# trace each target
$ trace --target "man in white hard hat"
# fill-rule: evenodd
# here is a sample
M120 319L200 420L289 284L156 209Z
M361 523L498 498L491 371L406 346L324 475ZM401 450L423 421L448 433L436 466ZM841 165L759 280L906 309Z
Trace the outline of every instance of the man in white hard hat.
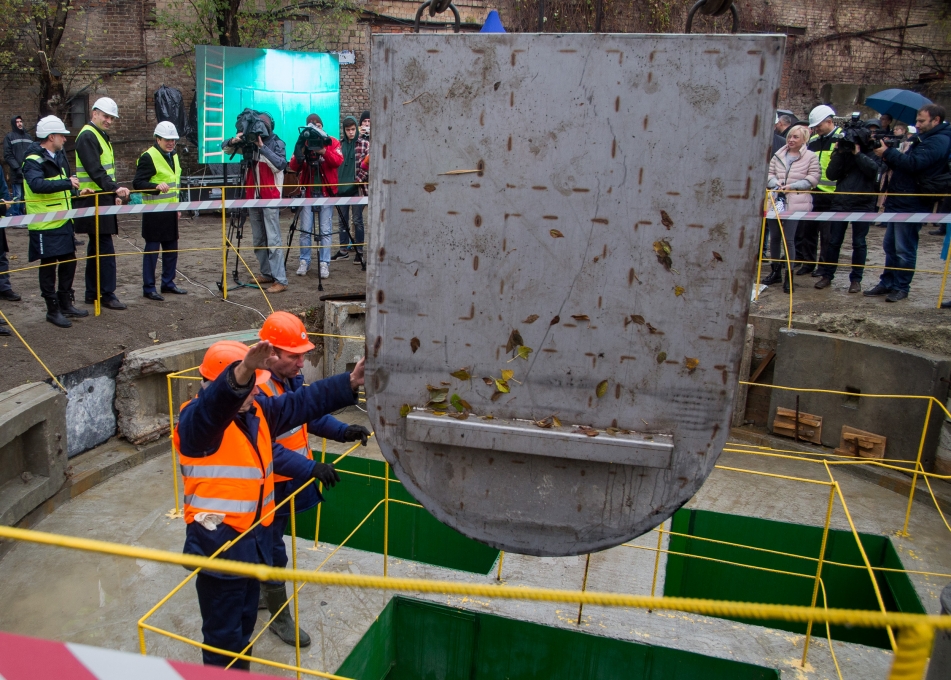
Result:
M132 189L143 191L143 201L145 205L178 204L181 173L180 159L175 149L179 136L176 128L169 120L158 123L154 131L154 144L139 157ZM161 292L182 295L188 292L175 284L178 243L178 211L163 211L142 213L142 236L145 242L142 273L143 281L143 296L151 300L164 301L164 296L155 288L155 271L158 259L158 251L162 250L162 263Z
M820 164L821 174L816 193L812 193L813 211L822 212L831 210L832 200L837 183L827 177L826 171L832 156L838 136L842 132L834 122L835 111L829 106L824 104L816 107L810 112L808 122L813 134L806 147L818 155ZM799 275L811 274L818 277L816 269L819 250L820 231L827 224L804 219L800 224L796 236L796 259L802 263L795 273ZM822 243L828 241L828 231L822 234Z
M72 207L72 198L78 194L80 183L77 176L71 174L67 158L63 150L68 132L60 118L48 116L39 121L36 128L37 141L29 146L22 167L26 213L30 215L65 211ZM76 267L73 222L67 218L29 222L29 262L40 260L39 277L40 289L47 306L46 320L59 327L68 328L73 324L67 317L81 318L88 316L88 312L74 307L72 285Z
M99 205L119 204L129 196L129 189L118 185L115 179L115 158L108 132L119 117L117 103L108 97L101 97L93 104L91 115L91 122L83 127L77 137L75 145L77 173L80 183L79 190L88 189L101 194L98 198ZM115 251L112 236L118 233L116 215L99 215L98 219L99 285L101 307L121 311L127 307L116 297L116 266ZM87 255L85 275L85 303L94 304L97 294L96 231L96 218L92 216L75 220L76 232L90 234L87 246ZM95 198L76 199L75 208L95 206Z

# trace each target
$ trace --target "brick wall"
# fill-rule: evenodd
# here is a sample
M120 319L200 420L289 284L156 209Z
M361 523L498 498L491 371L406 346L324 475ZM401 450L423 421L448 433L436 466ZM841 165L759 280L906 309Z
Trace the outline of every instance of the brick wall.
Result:
M879 86L914 86L941 103L951 103L951 88L944 79L918 85L921 74L951 69L947 48L949 30L938 21L944 6L941 0L818 0L796 3L777 3L773 0L738 0L744 31L783 31L789 34L780 103L802 116L817 103L830 102L843 114ZM193 97L194 79L187 70L193 55L175 56L171 68L160 62L178 52L152 22L155 9L164 7L167 0L78 0L63 42L76 59L69 88L70 96L83 89L91 105L98 96L110 96L119 103L121 118L113 133L121 178L130 178L138 155L149 145L154 124L153 94L163 83L181 90L188 105ZM341 114L357 116L369 106L370 33L410 31L419 4L414 0L366 0L358 4L364 14L329 49L354 51L355 64L341 66ZM670 0L664 4L667 14L645 13L636 0L607 4L615 13L606 13L604 30L682 30L690 0ZM15 112L23 115L28 126L34 126L38 107L36 86L27 80L5 76L0 118L7 121ZM536 11L523 0L517 11L514 1L490 5L483 0L463 0L457 3L466 30L474 30L483 20L490 6L498 8L508 26L513 25L518 11ZM712 20L698 17L694 31L726 32L730 18ZM926 23L923 27L847 36L842 34ZM182 155L187 169L195 163L194 151ZM423 27L424 32L449 32L449 27ZM449 13L436 17L437 22L448 20Z

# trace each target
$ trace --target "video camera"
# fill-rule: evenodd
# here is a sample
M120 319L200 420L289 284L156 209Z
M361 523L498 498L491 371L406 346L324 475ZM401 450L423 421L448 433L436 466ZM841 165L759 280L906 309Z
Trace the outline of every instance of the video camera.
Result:
M841 131L831 137L838 142L838 148L844 152L853 153L857 145L861 152L866 152L879 146L873 141L870 132L861 120L859 112L853 112L849 121L844 124Z
M267 139L271 134L269 127L261 118L262 114L269 117L269 115L246 107L237 117L235 127L237 133L243 133L238 147L244 159L248 160L257 148L257 139Z
M306 162L313 166L318 166L324 149L332 144L332 138L328 134L321 129L311 125L299 128L300 134L294 151L301 154Z
M884 130L882 130L872 134L871 144L873 148L878 148L883 144L890 148L898 148L904 139L903 135L896 135Z

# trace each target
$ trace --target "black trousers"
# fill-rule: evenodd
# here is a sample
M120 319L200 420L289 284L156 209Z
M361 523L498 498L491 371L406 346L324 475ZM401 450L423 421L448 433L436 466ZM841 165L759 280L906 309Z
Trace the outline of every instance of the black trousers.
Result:
M199 573L196 578L196 586L202 619L203 640L205 644L224 650L240 653L249 642L256 622L260 585L257 580L244 578L223 579ZM203 664L222 667L230 663L233 657L202 650ZM248 671L251 662L238 659L231 668Z
M38 269L41 294L44 299L56 299L56 292L71 292L76 268L75 254L68 254L39 259L42 266ZM57 272L59 277L58 288L57 287Z
M796 234L795 245L796 259L804 264L800 265L810 270L815 269L820 249L821 222L810 220L801 220ZM818 193L813 195L813 212L824 212L831 211L832 193Z

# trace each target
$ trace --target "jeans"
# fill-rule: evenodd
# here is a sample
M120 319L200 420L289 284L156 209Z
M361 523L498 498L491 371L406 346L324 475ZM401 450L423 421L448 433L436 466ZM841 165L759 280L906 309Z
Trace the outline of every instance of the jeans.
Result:
M252 230L252 242L261 273L265 277L269 277L284 285L288 284L285 269L283 251L281 247L283 243L280 229L279 208L249 208L249 219Z
M25 215L25 204L22 202L24 197L22 180L18 182L15 178L10 185L10 190L14 204L9 209L6 216L16 216Z
M161 288L165 290L174 286L178 255L178 240L158 242L149 241L145 243L142 265L143 293L155 293L155 273L159 250L162 250L162 265Z
M782 220L782 233L777 220L772 219L767 221L769 236L770 259L773 260L772 264L780 264L785 266L785 261L780 261L781 251L781 246L783 243L783 236L785 236L785 251L788 255L790 260L795 260L795 243L799 222L794 220Z
M117 271L114 243L112 235L99 234L98 238L100 259L99 267L100 275L100 286L101 298L105 300L117 299L115 294ZM96 242L97 238L95 234L90 234L87 244L87 256L85 272L85 301L94 301L96 297Z
M301 209L305 211L301 216L299 241L300 247L300 260L310 265L312 256L312 235L314 231L314 211L318 212L319 230L318 244L320 248L318 253L320 262L330 262L332 237L332 219L333 207L326 205L309 207L305 206Z
M365 236L363 216L365 205L339 205L337 208L341 228L340 241L341 250L343 250L348 246L353 246L356 252L363 253L363 245L365 240ZM351 210L352 212L352 224L353 230L349 232L350 220Z
M241 653L250 640L257 617L257 610L261 587L257 580L244 578L223 579L199 573L196 578L196 586L202 621L203 643L225 650ZM225 667L233 657L204 650L202 656L204 665ZM248 670L251 662L239 660L232 665L234 669Z
M820 261L826 264L820 264L817 269L821 276L833 279L836 271L841 249L847 228L849 223L836 221L824 223L822 228L823 246ZM866 238L869 231L870 224L866 222L852 222L852 269L849 277L851 282L860 282L863 277L867 254L867 245Z
M41 266L38 270L41 295L44 299L57 300L56 292L71 293L76 267L75 254L69 254L40 259ZM56 284L57 272L59 276L58 289Z
M13 289L10 281L9 275L4 272L9 272L9 260L7 252L0 253L0 291L9 291Z
M914 271L897 271L893 268L913 270L916 264L919 235L922 224L906 223L887 223L886 231L883 241L883 247L885 254L885 269L880 278L880 284L891 291L900 291L909 292Z

